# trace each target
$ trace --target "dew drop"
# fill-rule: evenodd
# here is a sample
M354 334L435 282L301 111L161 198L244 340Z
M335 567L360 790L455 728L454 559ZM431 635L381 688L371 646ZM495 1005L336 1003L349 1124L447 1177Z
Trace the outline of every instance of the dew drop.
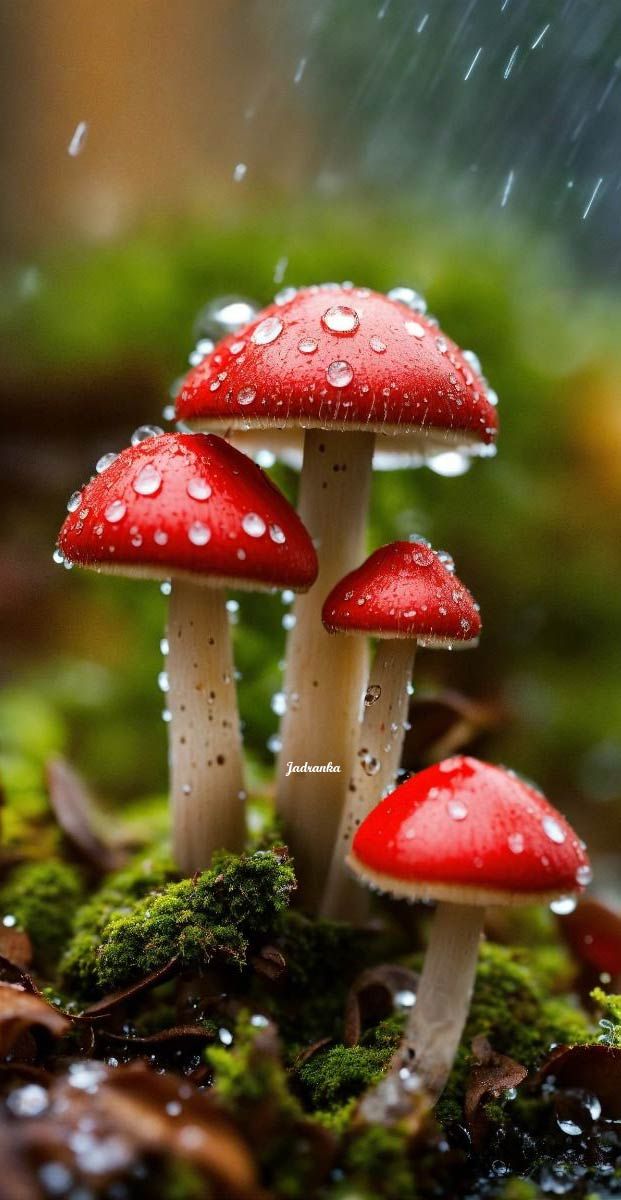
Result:
M272 541L277 544L284 544L286 540L286 535L280 526L276 524L270 524L269 529L269 534Z
M427 305L423 296L412 288L403 286L398 286L391 289L387 294L389 299L403 303L413 311L422 314L426 313Z
M344 388L352 382L354 373L353 369L349 363L343 360L336 360L331 363L327 369L326 375L329 383L336 388Z
M58 548L56 548L53 553L52 558L54 563L58 565L62 565L64 561L64 555L62 551Z
M266 318L258 324L251 336L251 341L257 345L264 345L272 343L279 337L283 329L283 322L277 317L274 316Z
M144 424L135 429L131 436L131 445L135 446L148 439L161 435L163 432L162 428L156 425Z
M243 350L245 346L245 342L242 340L237 340L232 343L229 347L229 352L235 357L240 354Z
M366 749L363 749L358 752L358 757L361 763L362 768L367 775L371 777L377 775L381 767L381 763L379 759L373 755Z
M160 489L162 485L162 479L158 470L151 464L147 463L140 471L133 482L133 488L136 493L143 496L148 496L155 495Z
M281 289L274 297L275 303L280 306L287 304L295 298L297 294L297 289L292 286L288 286Z
M549 839L556 844L563 844L566 839L566 833L556 819L550 816L543 817L542 825L544 832Z
M104 517L109 523L116 524L126 515L126 506L124 501L120 499L116 499L109 504L104 513Z
M481 363L476 353L470 350L462 350L462 355L467 364L478 374L482 375L482 368Z
M453 820L460 821L464 820L468 815L468 809L465 803L457 799L452 799L447 802L447 810L448 814Z
M524 837L520 832L516 832L509 835L507 840L509 848L513 854L519 855L519 854L523 853L525 846L525 841Z
M238 403L243 406L247 406L253 403L256 397L256 389L252 386L246 386L239 391L237 397Z
M246 514L243 518L241 523L244 531L251 537L256 538L263 536L266 531L266 525L264 520L257 514L252 512Z
M298 344L298 350L305 354L312 354L318 349L318 343L313 337L303 337Z
M592 869L587 863L578 867L576 870L575 876L577 884L584 887L588 886L592 882L593 874Z
M159 529L154 532L153 537L154 542L159 546L163 546L167 544L168 540L168 535L166 531L161 529Z
M420 339L424 337L426 332L423 326L418 322L412 320L408 320L404 322L404 327L407 334L413 337Z
M196 477L190 480L187 485L187 494L193 499L200 501L204 501L210 498L212 494L212 489L209 483L203 478Z
M81 491L75 491L69 498L66 507L68 512L72 513L76 511L80 506L81 502Z
M353 308L343 305L336 305L327 309L321 317L321 322L325 329L336 334L348 336L353 334L359 326L360 322L358 314Z
M376 353L380 354L385 352L387 348L386 344L378 335L373 335L369 341L370 348Z
M97 461L95 468L97 474L100 474L106 471L111 464L116 460L117 456L116 452L108 452L101 456Z
M189 526L187 534L189 541L196 546L204 546L210 541L211 535L211 531L207 525L200 521L195 521Z

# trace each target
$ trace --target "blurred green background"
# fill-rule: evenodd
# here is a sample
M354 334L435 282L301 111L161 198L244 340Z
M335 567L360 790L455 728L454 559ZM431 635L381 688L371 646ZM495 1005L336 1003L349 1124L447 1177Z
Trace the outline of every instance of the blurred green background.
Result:
M156 586L65 571L50 559L67 496L89 476L99 455L126 444L135 425L161 419L173 381L186 369L196 315L209 300L234 292L267 303L279 285L345 278L383 290L402 282L422 290L447 333L477 352L501 402L499 454L458 477L444 478L428 469L375 474L369 547L417 532L454 554L458 572L481 603L485 634L475 654L420 653L416 694L453 689L483 702L492 716L476 750L534 777L601 854L603 889L611 876L606 865L621 843L621 647L619 506L621 499L621 298L611 266L619 252L605 209L587 229L581 216L600 171L591 140L573 158L579 210L555 225L550 213L568 186L563 154L570 133L556 111L567 70L583 100L605 87L617 28L612 7L602 4L597 38L589 25L589 51L568 62L568 48L554 39L552 58L515 77L523 103L501 107L499 90L435 89L435 74L415 69L422 10L406 29L404 5L317 6L318 20L302 3L211 6L189 3L175 25L165 5L110 5L102 15L72 0L61 11L43 2L2 16L11 61L4 79L4 246L0 308L2 442L0 770L9 802L40 803L42 763L60 750L80 768L109 808L121 811L166 787L165 698L157 688L167 603ZM242 595L235 631L241 707L249 755L262 781L273 758L267 744L278 724L269 701L280 685L286 607L279 596L257 599ZM468 23L448 0L427 18L439 24L426 49L441 76L453 64L460 85L482 35L481 5ZM497 59L499 82L517 35L525 56L546 15L522 4L507 29L493 24L481 66ZM527 116L547 104L549 154L539 128L529 144ZM67 143L81 118L89 125L80 155L67 155ZM296 473L277 466L274 477L295 498ZM521 189L503 202L514 154ZM465 136L485 150L473 174ZM27 60L33 68L26 98L19 68Z

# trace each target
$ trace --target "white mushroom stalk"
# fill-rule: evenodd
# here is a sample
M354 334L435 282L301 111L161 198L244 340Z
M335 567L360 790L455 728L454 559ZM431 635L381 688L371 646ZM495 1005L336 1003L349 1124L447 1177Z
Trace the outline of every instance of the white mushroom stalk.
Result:
M183 873L190 875L210 862L214 851L223 847L237 852L243 848L245 837L245 802L242 749L229 620L223 591L177 579L172 582L168 623L168 703L171 716L169 728L170 784L174 857Z
M329 871L321 906L322 915L331 919L360 922L368 915L369 895L354 878L348 868L346 861L356 829L380 799L394 788L401 762L408 714L409 690L415 660L416 642L409 639L391 639L378 642L365 694L363 718L358 728L357 751L332 852ZM333 639L333 643L359 641L359 638Z
M359 561L364 552L374 438L372 433L312 430L306 432L298 511L316 546L319 562L318 580L308 593L297 598L293 609L296 621L288 639L284 688L287 704L282 726L277 778L277 806L295 862L302 905L315 909L323 893L343 801L343 781L350 778L355 753L360 709L367 679L367 652L363 639L333 639L323 628L321 618L322 601L341 575ZM305 764L336 769L319 773L294 771Z

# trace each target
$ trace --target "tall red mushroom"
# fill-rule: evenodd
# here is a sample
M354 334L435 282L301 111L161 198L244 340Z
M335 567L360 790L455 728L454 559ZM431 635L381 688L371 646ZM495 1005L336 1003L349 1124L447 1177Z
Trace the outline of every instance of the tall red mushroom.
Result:
M563 816L534 787L503 768L458 755L412 777L378 805L360 827L354 839L350 863L360 880L399 899L438 901L416 999L402 1043L392 1063L390 1078L411 1087L422 1085L434 1099L441 1094L453 1064L469 1008L486 905L542 904L583 890L591 876L588 860L580 841Z
M230 587L258 590L285 587L295 590L310 587L317 573L317 559L309 537L294 510L258 466L222 439L212 435L162 434L126 448L83 488L59 532L58 547L66 561L104 572L159 579L173 577L168 632L171 782L174 851L180 867L187 873L206 867L215 848L241 849L245 836L242 759L232 648L224 590Z
M375 551L364 563L339 581L323 604L322 619L328 632L379 638L365 696L363 717L359 727L357 752L351 777L346 784L346 796L321 909L326 917L354 920L366 912L366 897L345 866L355 829L383 795L394 786L402 755L408 707L408 695L417 645L444 649L475 647L482 627L478 607L470 593L455 575L453 562L448 555L436 552L427 543L420 541L392 543Z
M276 798L297 863L302 897L311 906L321 894L338 821L343 776L349 776L354 753L357 717L366 674L365 644L360 640L329 641L320 624L321 600L341 576L361 560L364 545L373 452L376 437L384 450L428 455L452 448L475 454L493 442L498 427L494 399L472 361L427 318L403 301L360 288L325 285L305 288L262 311L251 323L222 340L185 379L176 403L177 417L197 428L216 428L237 436L263 429L286 439L305 431L298 509L317 546L320 566L318 584L295 608L295 624L289 636L285 685L287 708L283 720ZM323 776L320 789L313 774L289 772L288 764L333 762L341 772Z

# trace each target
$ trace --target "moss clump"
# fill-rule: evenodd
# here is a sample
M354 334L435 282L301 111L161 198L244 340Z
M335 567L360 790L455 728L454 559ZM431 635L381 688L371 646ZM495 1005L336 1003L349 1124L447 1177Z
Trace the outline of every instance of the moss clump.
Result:
M547 949L540 954L520 947L506 947L486 942L481 948L472 1003L462 1040L448 1086L438 1107L439 1118L444 1122L463 1120L463 1104L469 1071L473 1064L471 1045L473 1038L481 1034L488 1038L495 1050L511 1057L530 1069L548 1050L551 1044L561 1042L571 1044L589 1039L591 1031L585 1016L567 1001L548 995L558 956Z
M288 1077L280 1059L278 1042L272 1028L266 1028L264 1022L242 1014L236 1026L232 1045L228 1048L214 1047L207 1050L206 1057L214 1072L213 1085L223 1107L228 1110L245 1135L261 1168L262 1182L270 1194L290 1200L305 1200L311 1194L315 1195L315 1184L326 1174L325 1160L331 1158L331 1145L325 1146L326 1134L306 1118L299 1102L289 1089Z
M323 919L310 920L297 912L288 910L279 921L277 942L287 962L287 992L281 1005L277 996L271 1006L278 1023L280 1033L287 1046L288 1056L292 1061L298 1052L322 1037L341 1038L346 995L352 981L359 972L363 962L366 966L372 960L370 934L347 925Z
M287 904L296 883L290 861L283 855L261 851L239 857L224 853L215 857L213 866L197 879L188 879L165 885L159 892L153 892L109 915L100 930L100 944L93 955L92 942L89 965L97 987L104 990L120 988L162 967L174 957L179 957L187 967L203 968L219 955L240 967L244 965L249 943L270 931L277 915Z
M412 1161L410 1140L405 1132L399 1128L365 1127L353 1137L346 1149L342 1167L349 1183L362 1190L368 1197L380 1197L384 1200L416 1200L417 1193L414 1165ZM352 1195L348 1185L347 1196Z
M598 1040L605 1044L621 1048L621 995L605 993L602 988L595 988L591 993L591 997L595 1004L601 1009L602 1015L600 1022L602 1033Z
M402 1016L392 1016L365 1034L360 1044L350 1047L341 1044L319 1051L298 1069L297 1076L299 1084L311 1108L322 1111L322 1121L328 1116L328 1124L343 1124L342 1113L333 1111L344 1107L349 1110L352 1099L356 1098L378 1080L395 1050L402 1032L403 1020Z
M50 860L46 862L21 865L14 869L0 891L0 910L3 915L10 914L16 918L19 926L26 930L32 943L35 961L45 973L56 969L59 957L71 935L74 915L83 897L83 881L77 869L58 860Z
M172 863L160 850L151 855L142 855L126 867L109 875L102 887L84 904L77 911L73 924L73 937L66 951L61 964L62 978L81 996L88 996L97 990L97 956L104 930L113 916L130 913L133 905L144 897L160 890L178 875Z

